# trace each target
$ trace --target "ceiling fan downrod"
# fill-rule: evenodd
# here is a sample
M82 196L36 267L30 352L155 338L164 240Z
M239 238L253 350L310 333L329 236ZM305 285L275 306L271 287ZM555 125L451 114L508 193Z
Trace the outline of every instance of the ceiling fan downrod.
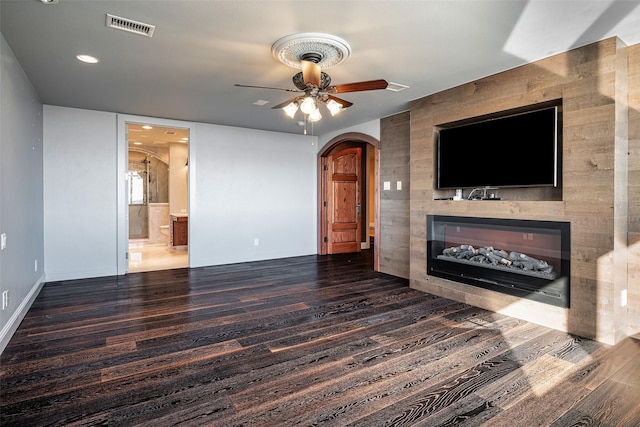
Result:
M300 55L299 58L301 60L312 62L316 64L321 63L319 62L323 59L323 55L319 53L315 52L307 52Z

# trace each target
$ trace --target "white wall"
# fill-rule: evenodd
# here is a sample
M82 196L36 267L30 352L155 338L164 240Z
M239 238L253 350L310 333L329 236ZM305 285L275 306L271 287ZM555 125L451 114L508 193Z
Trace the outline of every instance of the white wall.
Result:
M310 137L204 124L192 124L189 148L189 260L192 267L312 254L316 253L317 167L316 144L312 145ZM51 106L44 106L45 257L47 281L118 274L118 252L126 249L118 249L117 174L118 151L117 132L118 118L116 114Z
M116 149L117 145L116 128L116 114L86 110L44 105L44 233L45 267L47 281L113 275L117 274L117 262Z
M0 291L9 291L9 305L0 312L0 352L3 350L37 294L44 280L43 225L43 154L42 104L4 38L0 37L0 232L7 235L7 247L0 252Z
M188 167L186 164L188 157L188 145L181 143L171 143L169 146L169 195L170 213L184 213L188 212Z
M197 141L190 141L189 163L192 185L190 196L190 266L195 267L312 254L317 253L317 156L315 140L305 136L204 124L196 124Z
M368 122L364 123L334 132L324 134L318 137L318 152L321 152L324 147L329 141L335 137L346 133L355 132L362 133L370 136L379 140L380 138L380 120L375 120Z

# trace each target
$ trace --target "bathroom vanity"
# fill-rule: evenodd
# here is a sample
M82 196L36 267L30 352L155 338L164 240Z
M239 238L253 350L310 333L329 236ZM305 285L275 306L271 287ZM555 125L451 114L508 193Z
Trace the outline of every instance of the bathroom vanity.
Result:
M170 246L174 247L181 246L188 246L188 214L171 214L170 229Z

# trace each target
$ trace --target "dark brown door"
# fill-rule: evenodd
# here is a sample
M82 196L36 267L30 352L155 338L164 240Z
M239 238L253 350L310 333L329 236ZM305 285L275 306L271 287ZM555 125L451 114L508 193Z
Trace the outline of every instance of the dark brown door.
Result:
M360 184L361 148L348 148L333 154L328 159L328 246L327 250L329 254L357 252L361 251L361 236L360 221L361 213Z

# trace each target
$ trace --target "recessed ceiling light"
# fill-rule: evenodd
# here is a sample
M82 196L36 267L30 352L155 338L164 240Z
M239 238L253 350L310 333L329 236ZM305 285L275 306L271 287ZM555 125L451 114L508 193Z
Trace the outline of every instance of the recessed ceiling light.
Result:
M44 4L50 5L48 4L58 4L59 0L42 0L40 1Z
M269 103L269 101L258 99L260 100L256 100L258 101L253 102L253 104L259 106L263 106Z
M145 125L141 127L144 129L148 129L146 130L152 129L152 126L148 125Z
M190 139L186 137L184 137L180 139L182 140L180 141L187 141Z
M142 145L142 142L136 141L132 144L137 145Z
M80 54L76 56L77 59L83 62L93 64L98 63L99 61L97 58L92 56L83 54Z

